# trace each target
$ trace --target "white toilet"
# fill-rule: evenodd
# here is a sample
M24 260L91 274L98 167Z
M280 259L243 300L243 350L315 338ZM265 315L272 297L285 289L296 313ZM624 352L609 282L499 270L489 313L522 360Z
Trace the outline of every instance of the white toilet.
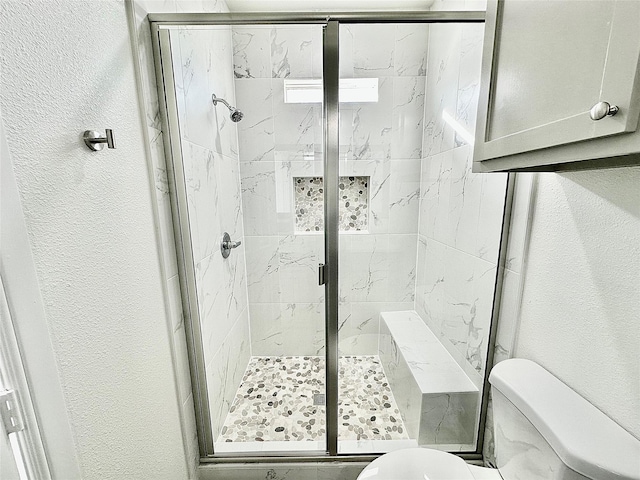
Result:
M357 480L581 480L640 480L640 441L627 432L557 378L532 361L521 359L510 359L496 365L490 375L494 413L495 451L498 470L469 465L460 458L452 454L426 448L414 448L399 450L383 455L371 463L362 471Z

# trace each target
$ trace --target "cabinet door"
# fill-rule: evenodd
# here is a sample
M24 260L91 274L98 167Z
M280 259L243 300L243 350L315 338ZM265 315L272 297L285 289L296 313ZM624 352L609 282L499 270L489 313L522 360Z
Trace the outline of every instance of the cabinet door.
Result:
M572 0L493 0L488 5L481 92L474 160L481 161L577 142L633 132L637 129L640 110L640 1L626 0L576 1ZM601 100L618 107L618 113L596 121L592 120L589 113L591 108Z

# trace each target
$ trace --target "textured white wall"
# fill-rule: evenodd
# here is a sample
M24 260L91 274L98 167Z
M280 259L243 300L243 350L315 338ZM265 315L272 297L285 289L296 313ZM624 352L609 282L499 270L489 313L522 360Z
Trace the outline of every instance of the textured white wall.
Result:
M76 478L81 476L76 455L75 443L66 409L66 405L59 376L39 286L20 199L2 123L0 119L0 273L8 304L20 351L20 359L27 377L29 394L37 417L39 434L48 457L47 462L52 478ZM26 393L19 389L21 395Z
M520 317L520 327L516 340L514 356L532 359L552 372L634 435L640 436L640 167L559 174L539 174L535 200Z
M124 2L115 0L86 2L55 0L30 2L2 1L0 36L2 48L1 105L36 268L83 476L87 479L164 478L173 480L187 477L164 305L147 166L136 94L132 56ZM80 140L82 130L103 128L114 128L117 149L92 154Z

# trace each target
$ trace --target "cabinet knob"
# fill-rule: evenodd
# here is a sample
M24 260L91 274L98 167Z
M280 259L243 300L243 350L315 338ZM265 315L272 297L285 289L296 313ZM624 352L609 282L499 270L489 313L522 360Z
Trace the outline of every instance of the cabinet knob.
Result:
M616 114L619 110L618 106L611 105L607 102L600 101L591 108L590 113L590 118L595 121L600 120L607 116L612 116Z

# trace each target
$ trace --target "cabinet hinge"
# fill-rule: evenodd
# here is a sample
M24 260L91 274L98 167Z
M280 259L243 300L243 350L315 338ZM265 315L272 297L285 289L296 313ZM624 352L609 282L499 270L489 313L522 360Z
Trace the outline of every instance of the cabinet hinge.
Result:
M20 431L24 429L24 423L16 393L14 390L6 390L1 392L0 393L0 416L7 434Z

